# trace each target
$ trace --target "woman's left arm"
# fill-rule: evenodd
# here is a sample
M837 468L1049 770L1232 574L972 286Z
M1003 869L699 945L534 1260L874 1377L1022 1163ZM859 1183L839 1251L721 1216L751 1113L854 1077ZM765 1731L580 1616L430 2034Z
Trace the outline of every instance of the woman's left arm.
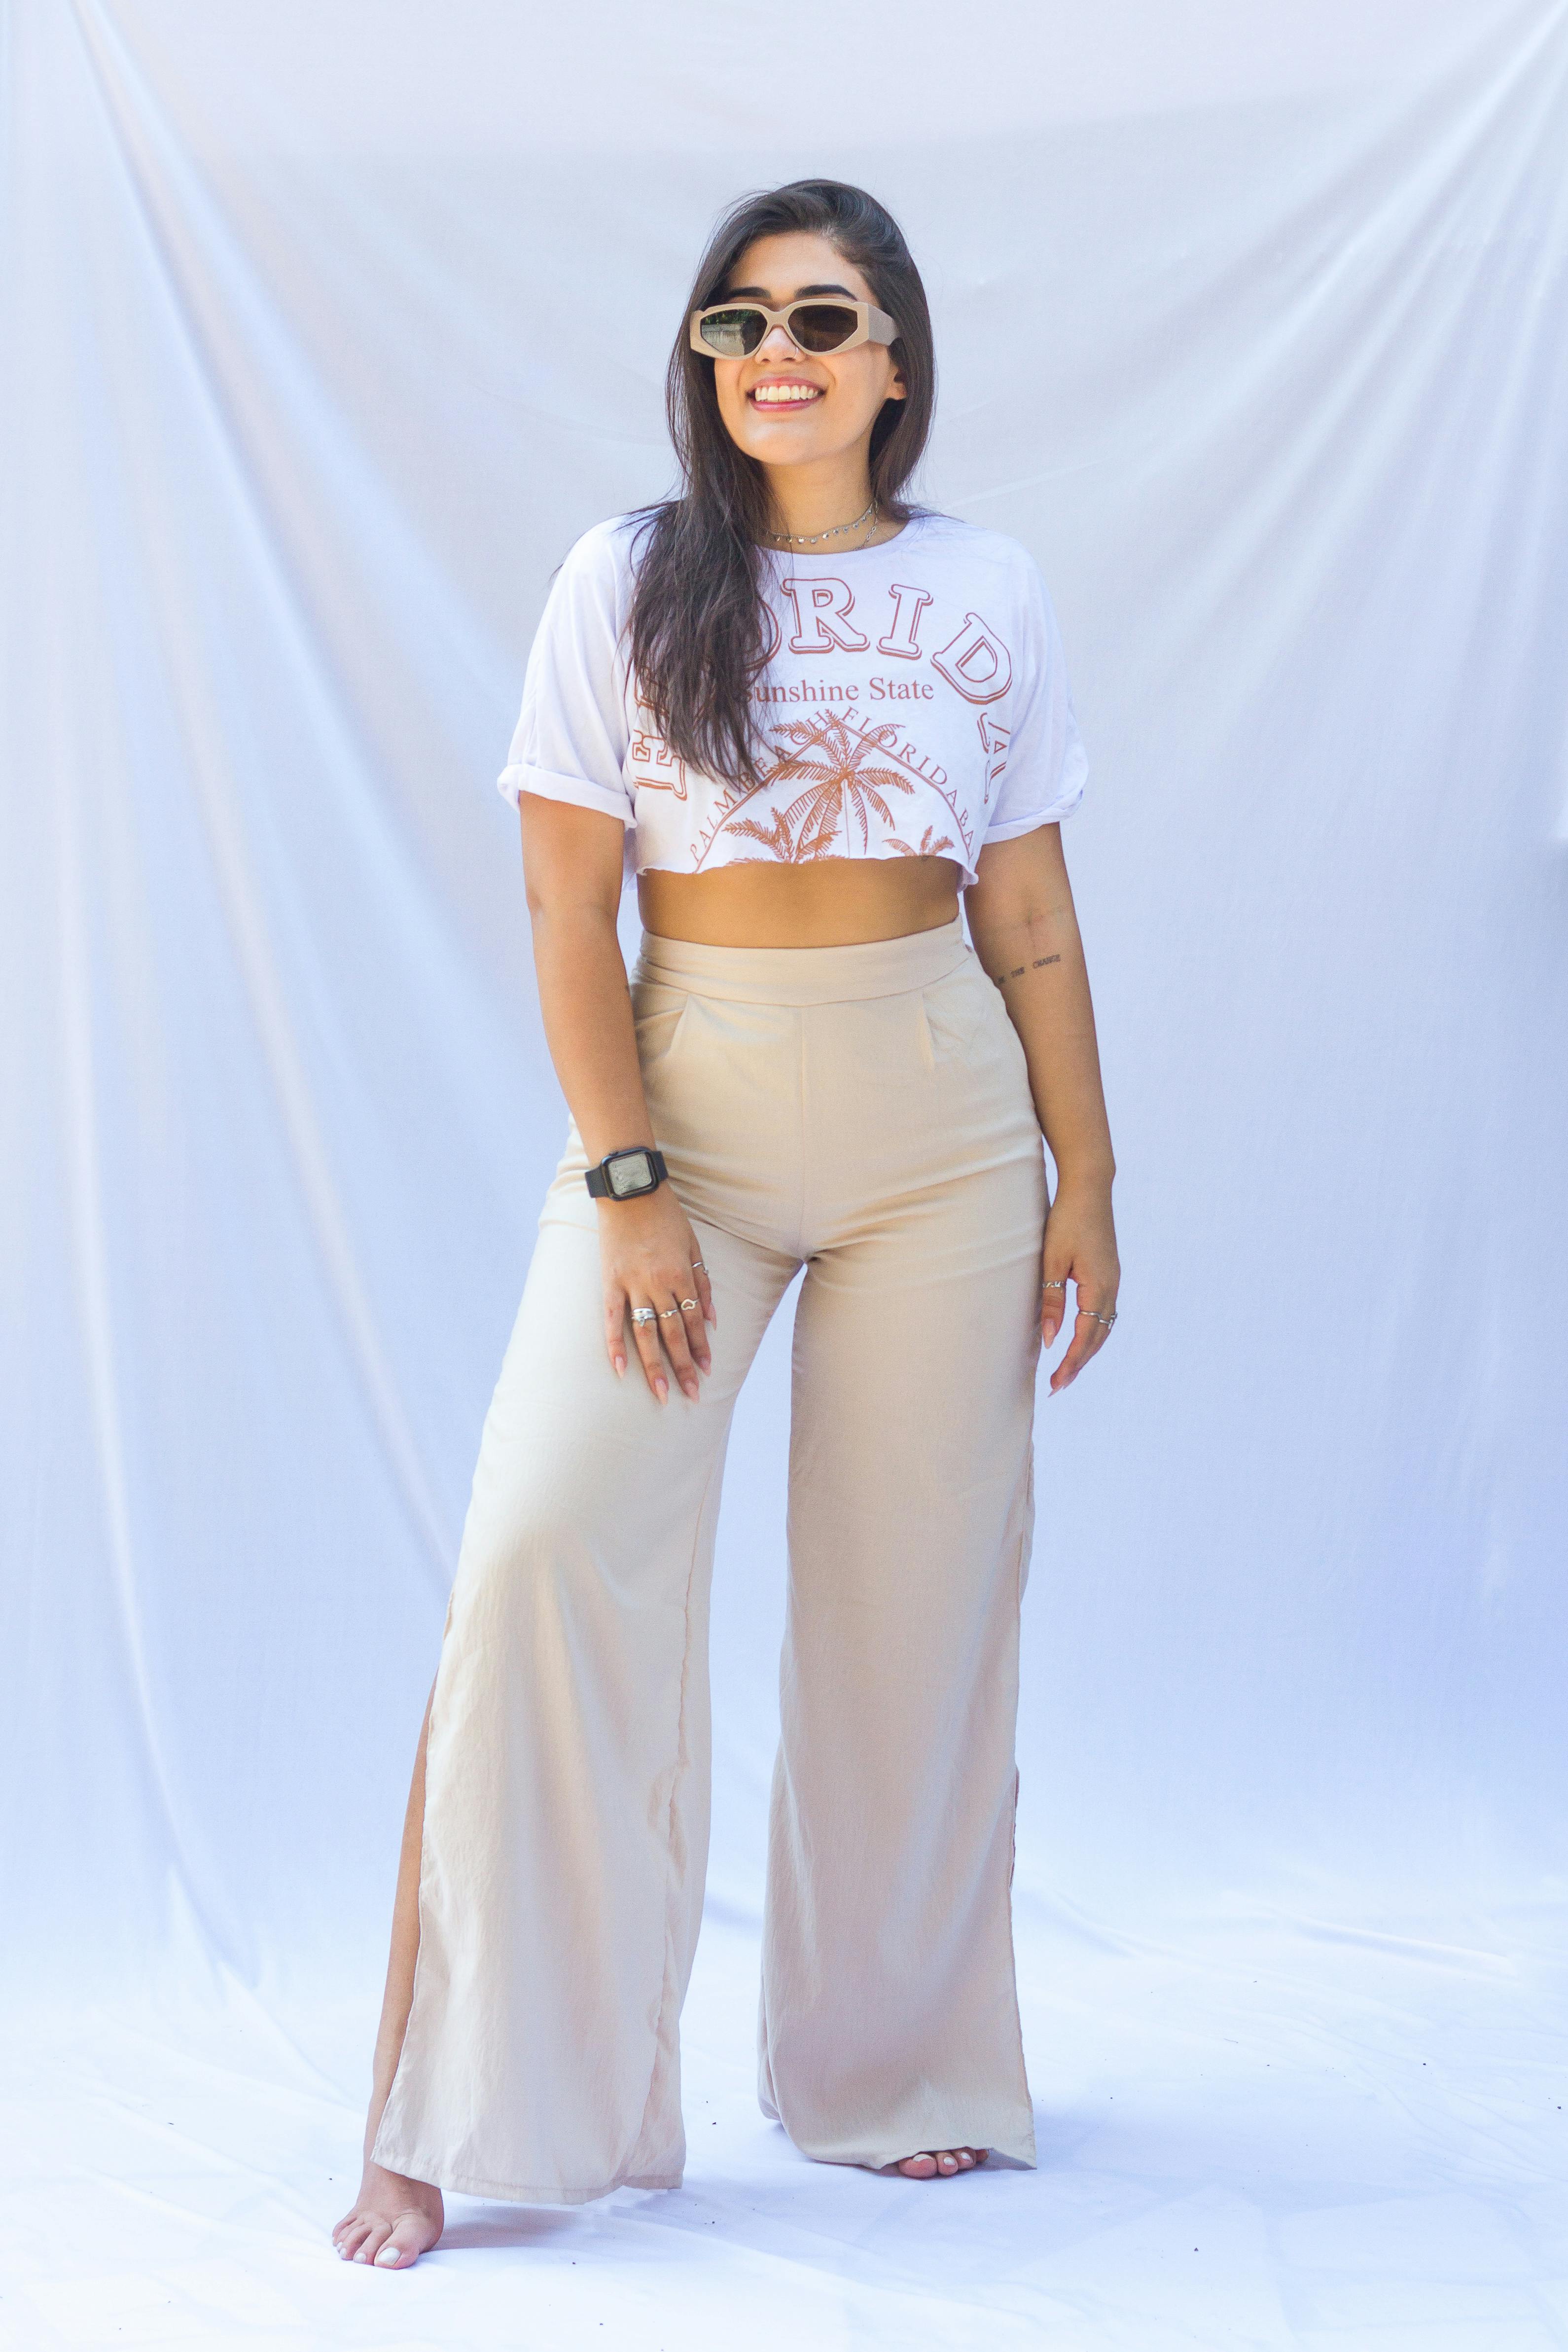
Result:
M1044 1246L1042 1336L1046 1348L1054 1341L1066 1313L1066 1282L1077 1286L1077 1317L1071 1343L1048 1381L1053 1393L1067 1386L1109 1335L1119 1291L1120 1271L1111 1205L1114 1162L1102 1088L1089 979L1058 824L983 848L965 903L971 937L985 971L996 984L1026 1051L1035 1108L1058 1172L1058 1188L1047 1216Z

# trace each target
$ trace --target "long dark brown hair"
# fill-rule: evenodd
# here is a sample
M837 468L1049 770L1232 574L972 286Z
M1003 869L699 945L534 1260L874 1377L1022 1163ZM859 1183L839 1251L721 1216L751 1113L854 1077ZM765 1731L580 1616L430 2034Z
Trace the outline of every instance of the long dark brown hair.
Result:
M889 352L908 387L905 399L886 401L873 425L869 446L870 483L880 511L901 521L914 510L900 496L924 449L935 402L935 361L928 304L921 279L897 223L880 204L858 187L830 180L804 180L741 199L721 217L699 266L667 371L667 411L684 485L681 494L639 512L637 573L628 625L631 667L662 738L679 759L728 784L756 782L751 690L766 662L759 537L773 522L763 469L731 440L718 411L713 362L691 350L687 329L690 312L722 299L742 251L759 237L801 231L823 235L858 270L899 330Z

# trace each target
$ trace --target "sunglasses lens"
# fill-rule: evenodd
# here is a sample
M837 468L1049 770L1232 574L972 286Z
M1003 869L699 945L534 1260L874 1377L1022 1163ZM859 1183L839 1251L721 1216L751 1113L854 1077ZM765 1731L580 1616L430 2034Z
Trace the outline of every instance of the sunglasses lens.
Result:
M763 314L753 308L739 306L709 313L700 322L700 333L704 342L717 354L729 357L746 356L755 351L763 341L765 323Z
M799 304L790 313L791 333L801 349L818 353L829 352L843 345L857 330L858 320L855 311L841 305L828 303Z

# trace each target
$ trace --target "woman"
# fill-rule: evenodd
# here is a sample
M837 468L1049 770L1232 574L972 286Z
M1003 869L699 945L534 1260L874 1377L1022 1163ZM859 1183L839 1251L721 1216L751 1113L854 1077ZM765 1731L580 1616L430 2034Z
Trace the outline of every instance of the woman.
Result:
M704 257L669 373L683 497L588 532L565 559L540 626L503 789L517 796L542 1018L573 1119L485 1432L407 1815L360 2197L333 2235L344 2258L406 2266L441 2234L442 2189L565 2204L682 2179L678 2026L700 1915L709 1827L708 1590L722 1459L733 1399L779 1297L805 1266L795 1330L788 1616L769 1849L759 2052L761 2104L808 2157L931 2179L1035 2155L1010 1939L1018 1620L1031 1529L1035 1370L1077 1286L1073 1338L1049 1384L1059 1391L1105 1340L1116 1315L1111 1158L1085 967L1058 835L1084 779L1054 621L1035 565L1016 542L905 502L933 406L934 370L925 293L896 224L860 190L807 181L739 204ZM629 989L615 928L624 868L637 871L644 947ZM1048 1219L1042 1129L1058 1175Z

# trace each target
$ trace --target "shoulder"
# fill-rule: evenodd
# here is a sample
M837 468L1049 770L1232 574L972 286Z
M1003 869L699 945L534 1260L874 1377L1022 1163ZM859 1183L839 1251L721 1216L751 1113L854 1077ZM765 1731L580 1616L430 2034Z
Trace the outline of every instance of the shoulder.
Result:
M578 590L599 588L616 593L630 582L652 515L651 510L641 510L611 518L594 525L572 543L560 563L554 577Z
M931 563L944 565L991 592L1031 606L1046 593L1037 562L1023 542L1006 533L932 509L921 509L916 517L921 551Z
M619 644L633 602L637 562L646 541L650 510L641 510L596 523L573 541L549 576L541 635L558 638L563 632L585 643Z

